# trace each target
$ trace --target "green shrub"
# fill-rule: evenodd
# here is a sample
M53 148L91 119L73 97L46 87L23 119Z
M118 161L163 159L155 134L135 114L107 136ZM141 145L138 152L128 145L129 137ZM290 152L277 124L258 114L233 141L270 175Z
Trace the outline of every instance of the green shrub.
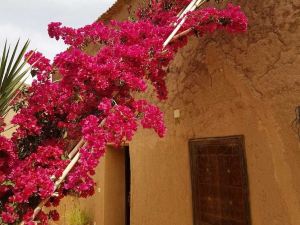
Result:
M92 221L93 222L90 216L84 211L77 207L75 207L67 216L68 225L92 225Z

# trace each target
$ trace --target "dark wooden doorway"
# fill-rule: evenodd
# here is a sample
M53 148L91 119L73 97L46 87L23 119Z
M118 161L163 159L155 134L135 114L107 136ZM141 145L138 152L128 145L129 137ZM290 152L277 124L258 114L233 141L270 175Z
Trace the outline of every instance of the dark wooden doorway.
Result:
M130 158L129 147L125 146L118 149L109 146L105 156L104 190L104 225L130 225L130 197L131 183Z
M127 145L124 149L125 159L125 225L130 225L130 204L131 182L131 178L130 161L130 157L129 148Z
M244 146L244 136L231 136L229 137L194 139L189 141L190 158L191 168L192 191L193 201L193 211L194 225L251 225L250 217L247 170Z

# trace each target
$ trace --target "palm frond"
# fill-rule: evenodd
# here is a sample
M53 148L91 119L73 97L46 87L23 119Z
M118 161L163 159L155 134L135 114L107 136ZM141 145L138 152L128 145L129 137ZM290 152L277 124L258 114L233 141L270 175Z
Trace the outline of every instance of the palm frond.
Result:
M14 98L18 94L18 90L22 87L27 77L31 67L26 66L26 60L24 60L24 56L29 45L28 39L17 54L20 41L18 41L14 47L11 55L11 50L9 45L8 47L6 41L4 47L0 61L0 116L5 116L9 110L10 104Z

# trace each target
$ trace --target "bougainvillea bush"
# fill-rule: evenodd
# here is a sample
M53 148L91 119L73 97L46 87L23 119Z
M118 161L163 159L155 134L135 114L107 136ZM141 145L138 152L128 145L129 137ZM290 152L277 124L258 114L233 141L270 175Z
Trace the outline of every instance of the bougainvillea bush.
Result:
M199 37L217 30L223 30L232 33L244 32L247 28L247 19L238 6L228 5L225 9L201 8L187 14L187 19L179 31L177 35L167 46L163 47L164 42L178 23L177 14L189 4L190 0L152 0L140 7L129 20L124 22L112 21L106 24L100 21L78 29L63 26L58 22L49 24L48 31L51 38L63 40L68 47L67 51L57 54L52 63L39 52L29 52L29 63L34 66L32 72L37 78L27 90L23 91L15 102L16 114L11 122L18 127L11 139L0 136L0 223L10 225L24 223L29 225L34 224L33 220L41 224L47 224L49 219L58 220L59 216L55 209L46 213L41 210L34 216L34 209L43 201L47 207L56 207L63 196L72 195L86 197L93 195L95 183L92 178L99 160L104 155L107 142L119 146L131 140L139 126L153 129L162 138L166 131L163 120L163 115L159 108L145 100L134 98L136 92L144 92L149 88L156 92L159 100L167 99L166 79L168 66L179 49L187 44L188 36L195 35ZM62 182L55 186L56 182L76 155L78 160ZM91 56L84 51L86 46L92 44L98 51ZM74 155L72 149L81 139L84 143ZM50 78L55 74L59 74L61 79L55 82Z

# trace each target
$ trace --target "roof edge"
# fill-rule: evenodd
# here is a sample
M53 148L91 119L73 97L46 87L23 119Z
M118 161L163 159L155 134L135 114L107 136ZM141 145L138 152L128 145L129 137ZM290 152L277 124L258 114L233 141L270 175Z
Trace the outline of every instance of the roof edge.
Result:
M114 4L105 12L99 17L97 18L96 22L101 20L102 21L106 22L112 19L113 15L117 14L122 8L123 7L127 4L131 2L131 0L116 0Z

